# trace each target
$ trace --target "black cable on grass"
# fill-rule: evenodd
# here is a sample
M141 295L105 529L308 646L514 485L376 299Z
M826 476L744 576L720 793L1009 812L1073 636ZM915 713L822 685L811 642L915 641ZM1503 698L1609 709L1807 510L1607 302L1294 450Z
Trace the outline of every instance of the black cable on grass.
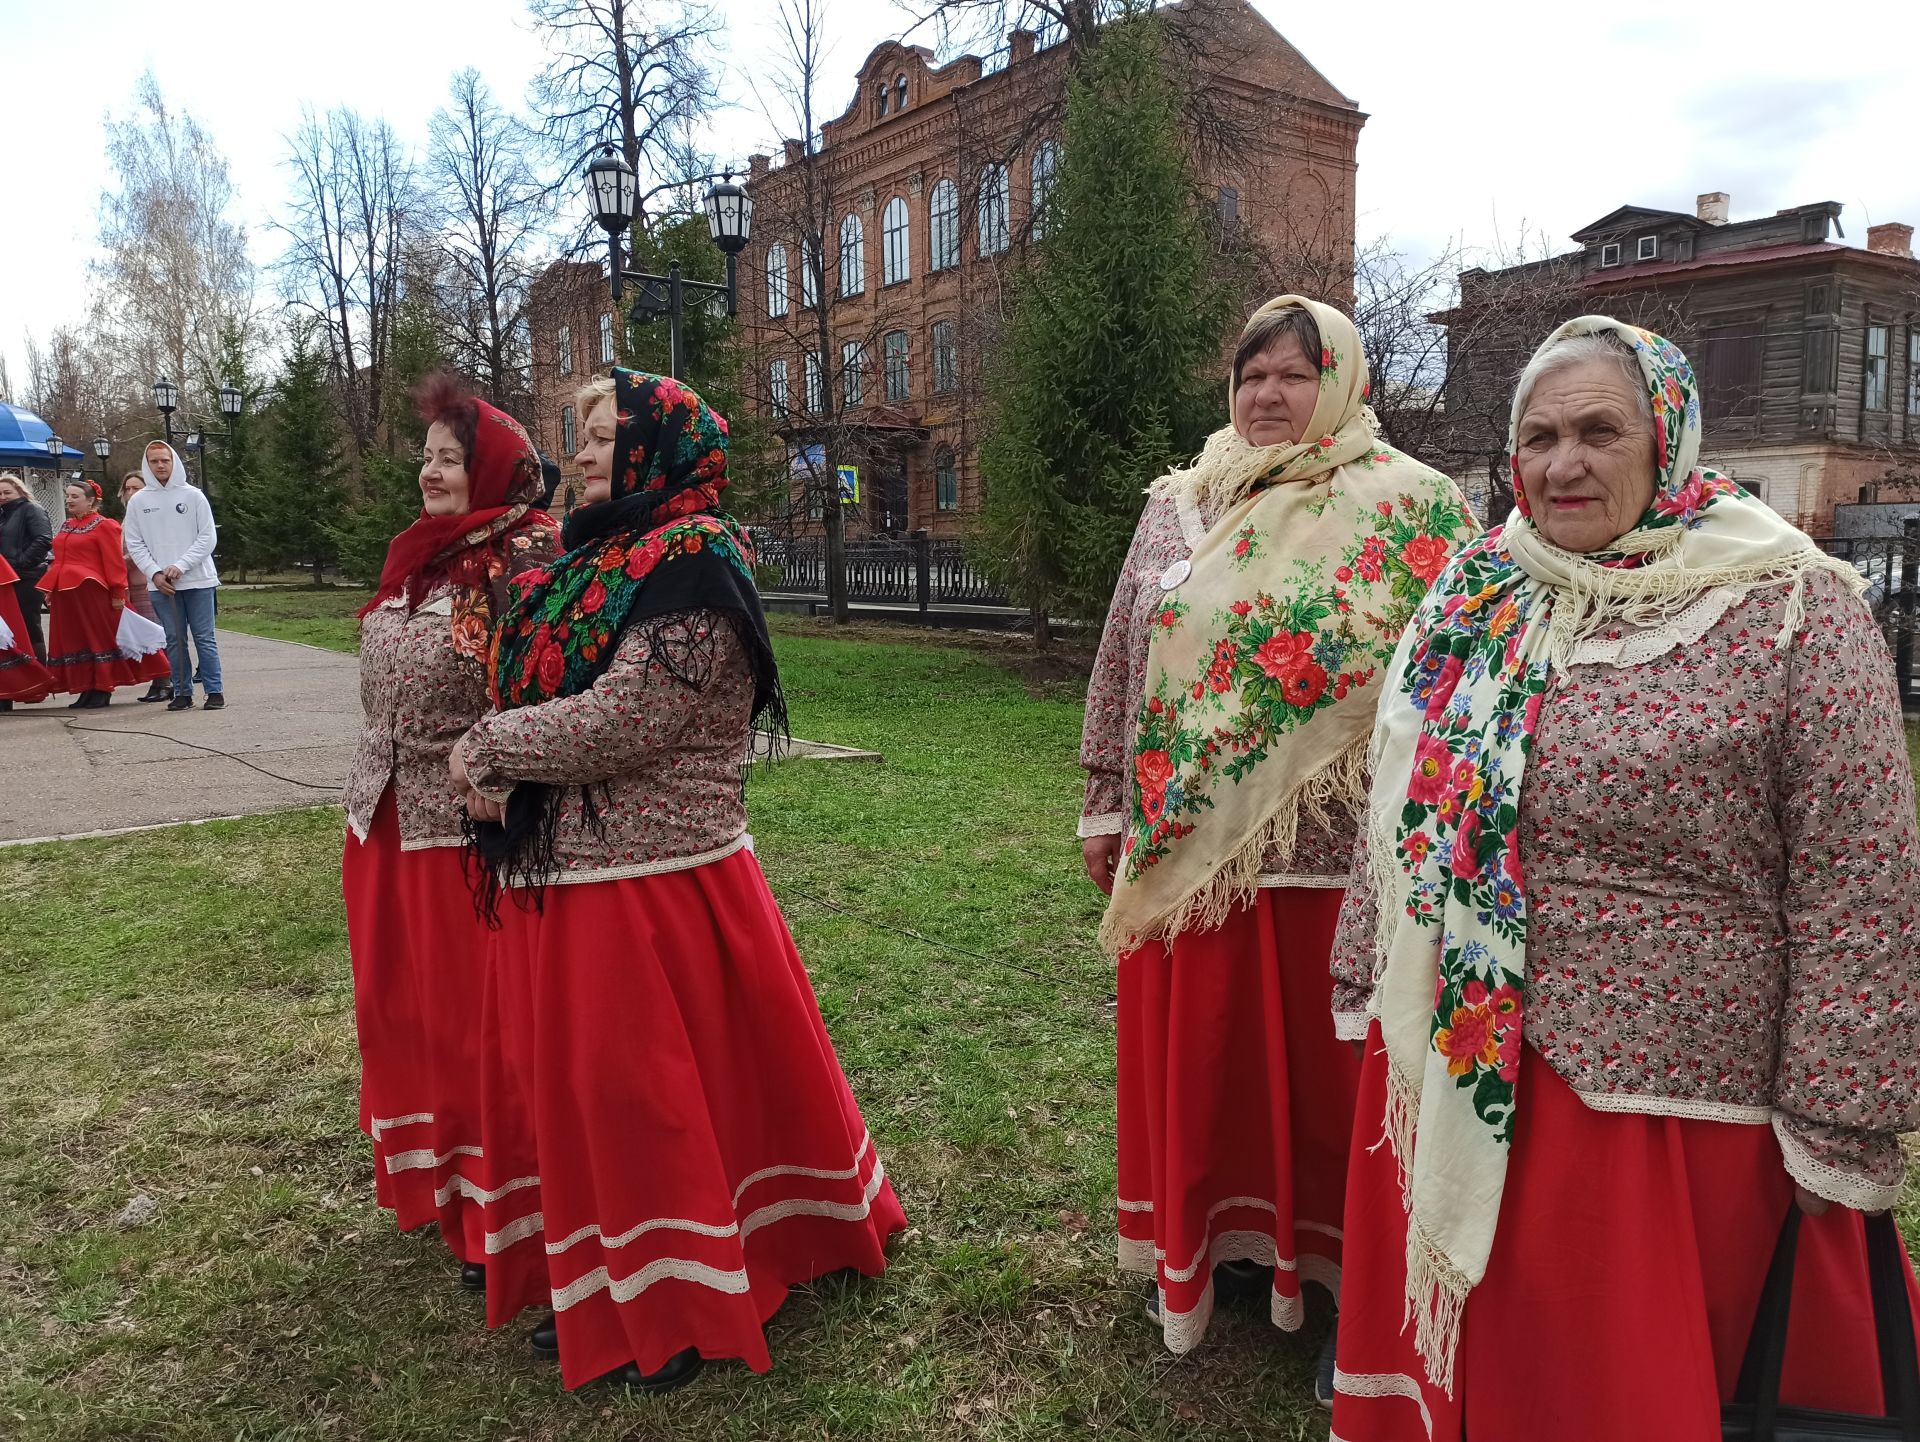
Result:
M907 927L861 914L790 883L781 883L779 889L867 927L913 939L929 947L1009 970L1064 989L1078 991L1111 1002L1114 998L1113 992L1055 972L1047 972L1003 958L975 951L931 937Z
M229 752L185 740L171 734L132 729L89 727L80 725L71 720L63 719L62 725L69 731L96 734L127 735L148 737L168 741L181 746L228 759L268 777L291 785L338 794L341 788L337 783L313 783L282 775Z

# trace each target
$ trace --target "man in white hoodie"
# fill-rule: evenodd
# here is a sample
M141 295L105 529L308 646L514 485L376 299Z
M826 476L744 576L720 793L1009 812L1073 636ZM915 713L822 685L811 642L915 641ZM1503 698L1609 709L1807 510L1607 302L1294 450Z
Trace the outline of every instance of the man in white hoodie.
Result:
M124 523L126 553L149 579L153 603L166 631L174 691L168 710L192 709L196 672L190 661L198 659L197 677L205 691L204 709L224 707L223 685L214 626L214 599L219 583L213 560L217 535L211 508L203 492L191 484L186 468L170 444L156 441L147 447L141 469L147 486L131 498ZM189 636L195 656L189 657Z

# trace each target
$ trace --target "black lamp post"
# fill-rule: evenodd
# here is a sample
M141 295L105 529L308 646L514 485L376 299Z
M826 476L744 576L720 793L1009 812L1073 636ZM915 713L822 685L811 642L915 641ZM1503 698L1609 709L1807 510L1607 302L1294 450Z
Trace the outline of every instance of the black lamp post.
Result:
M110 438L104 435L98 435L93 440L92 444L94 452L100 463L102 476L101 482L103 491L108 488L109 480L108 464L113 444Z
M163 432L168 445L172 443L171 416L177 408L178 398L178 387L163 375L153 383L152 389L157 410L163 415Z
M589 199L595 219L607 233L610 251L609 271L613 298L621 301L626 281L636 282L641 288L630 317L640 323L664 315L669 319L670 339L669 373L677 377L684 364L683 320L686 295L723 300L727 317L737 315L737 258L750 239L753 198L732 182L730 172L708 192L704 202L712 238L727 257L727 277L724 286L684 278L678 262L671 263L666 276L624 269L620 237L630 228L637 210L636 174L613 144L606 144L584 169Z
M209 471L209 457L213 441L230 448L234 434L234 427L243 407L244 399L242 392L229 381L218 389L218 405L226 426L222 429L198 429L188 433L183 443L185 449L199 454L201 467L201 485L211 494L212 490Z
M56 480L60 477L60 471L65 445L64 441L56 434L50 433L45 445L48 455L52 461Z

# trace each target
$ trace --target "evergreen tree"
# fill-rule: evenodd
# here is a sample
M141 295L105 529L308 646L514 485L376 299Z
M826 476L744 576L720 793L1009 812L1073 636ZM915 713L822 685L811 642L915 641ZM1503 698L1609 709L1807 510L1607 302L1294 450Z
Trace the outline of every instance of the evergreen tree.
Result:
M339 548L336 527L347 501L346 466L341 453L341 430L327 376L327 359L311 323L294 329L285 367L269 415L268 461L259 493L263 535L280 558L312 567L314 585L324 584L324 567L336 563Z
M1070 77L1060 163L1036 260L1018 282L1006 337L989 368L993 410L979 454L985 493L976 541L984 565L1033 612L1036 638L1046 640L1049 612L1097 618L1107 607L1150 481L1195 453L1224 418L1219 371L1229 309L1183 140L1177 90L1167 71L1162 18L1149 14L1115 21Z
M250 369L246 331L239 323L227 322L219 330L213 362L202 374L202 395L217 395L220 387L231 382L242 394L242 411L238 416L218 418L228 433L223 440L208 442L201 459L201 471L215 515L219 537L217 556L222 568L232 567L236 579L244 581L249 571L268 566L277 559L265 530L261 506L263 448L261 417L251 412L259 399L259 382Z

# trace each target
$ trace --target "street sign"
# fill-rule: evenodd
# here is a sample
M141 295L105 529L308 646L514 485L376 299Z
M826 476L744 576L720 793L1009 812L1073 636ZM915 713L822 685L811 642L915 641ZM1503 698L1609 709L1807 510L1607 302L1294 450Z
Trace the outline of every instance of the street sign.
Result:
M857 466L842 464L838 468L842 505L857 505L860 500L860 491L859 470Z

